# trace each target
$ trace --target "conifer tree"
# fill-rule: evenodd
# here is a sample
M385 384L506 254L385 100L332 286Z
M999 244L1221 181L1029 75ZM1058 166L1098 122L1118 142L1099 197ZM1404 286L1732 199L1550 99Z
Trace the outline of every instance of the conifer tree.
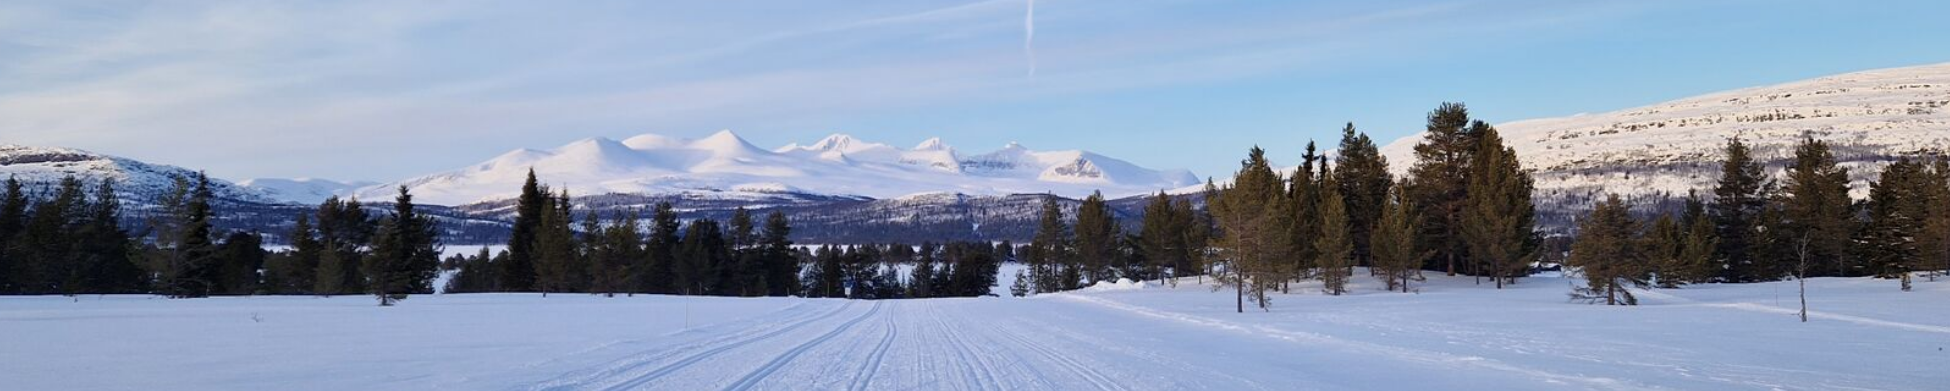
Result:
M1415 214L1422 232L1419 236L1424 248L1436 251L1439 262L1436 266L1452 276L1457 273L1457 265L1468 262L1467 247L1463 239L1461 216L1466 203L1471 163L1480 144L1477 140L1480 131L1489 127L1486 123L1470 120L1467 109L1463 104L1445 102L1429 114L1423 140L1414 147L1416 161L1409 172L1413 202L1418 208Z
M799 291L800 262L793 248L793 242L790 238L792 228L786 215L782 211L775 210L768 213L759 244L762 248L768 294L772 296L786 296Z
M924 298L935 297L933 280L935 280L938 248L934 243L924 242L920 247L915 265L909 273L909 297Z
M216 259L220 275L212 293L230 295L253 295L261 289L260 271L264 265L266 257L261 236L255 233L240 231L235 231L226 236L217 248Z
M1387 159L1379 153L1375 144L1368 135L1356 131L1354 124L1350 122L1344 127L1335 165L1340 192L1347 207L1348 228L1353 250L1351 254L1358 266L1371 266L1373 249L1370 242L1374 229L1381 217L1381 206L1385 201L1394 181L1389 170Z
M1926 231L1930 191L1925 188L1930 185L1929 173L1923 164L1904 157L1884 168L1878 180L1871 185L1868 207L1869 220L1863 236L1865 246L1861 249L1863 258L1873 267L1877 278L1901 279L1901 290L1907 291L1911 289L1910 273L1921 269L1922 252L1917 241Z
M506 261L506 251L502 252L500 257L494 257L486 247L482 247L476 254L469 256L455 256L460 258L454 274L442 291L444 293L468 293L491 292L498 282L495 273L494 263Z
M748 210L738 206L729 222L729 241L732 266L727 275L732 294L750 297L766 295L768 290L766 280L767 275L762 254L757 248L758 234L756 223Z
M11 255L7 254L12 242L24 228L27 218L28 201L21 182L13 176L8 176L0 195L0 272L8 273L8 277L0 277L0 293L18 293L21 289L13 277L18 277L17 266Z
M709 219L693 220L686 228L678 250L675 283L681 293L703 295L724 293L720 287L723 267L729 259L728 247L718 221Z
M1655 285L1661 288L1676 288L1686 281L1681 276L1685 267L1682 255L1685 244L1685 230L1671 214L1661 214L1650 224L1643 236L1642 251L1654 276Z
M534 255L537 236L541 218L547 213L546 205L551 197L547 188L540 185L532 168L528 172L516 204L516 215L508 245L509 256L507 262L498 263L499 290L505 292L526 292L536 290L535 284L537 273Z
M542 213L536 223L535 240L532 254L535 272L535 288L545 296L549 293L576 292L577 276L582 269L579 261L581 257L574 234L569 195L565 191L554 196L549 196L542 204Z
M1116 221L1102 194L1099 192L1085 198L1078 209L1075 231L1076 237L1076 257L1081 267L1085 285L1093 284L1099 281L1113 280L1117 277L1112 274L1112 261L1117 255L1118 239L1120 235Z
M365 292L365 276L360 267L374 235L377 223L368 214L361 203L355 199L341 201L336 197L330 197L320 205L315 223L326 254L321 255L315 294L328 295Z
M1566 264L1579 269L1586 280L1586 286L1572 292L1572 298L1594 302L1601 300L1608 305L1637 305L1636 298L1629 292L1630 288L1645 288L1649 286L1647 279L1649 274L1640 249L1641 239L1638 234L1638 223L1632 218L1623 202L1614 194L1598 204L1579 224L1579 237Z
M1854 212L1848 193L1849 183L1848 170L1839 166L1827 143L1806 136L1796 148L1794 162L1787 170L1782 189L1786 237L1808 237L1808 253L1811 258L1824 261L1815 275L1846 276L1866 276L1867 268L1849 260L1848 250L1853 236Z
M1076 280L1064 281L1064 274L1059 265L1071 257L1073 236L1069 228L1063 220L1061 208L1054 196L1045 196L1043 202L1040 215L1039 227L1031 243L1029 254L1035 293L1044 293L1075 289Z
M1189 229L1187 218L1179 214L1172 197L1161 191L1150 199L1146 206L1140 229L1137 250L1148 263L1151 275L1162 275L1162 270L1185 263L1181 258L1187 255L1185 249L1185 230Z
M371 254L367 256L361 269L366 275L369 291L377 298L380 306L390 306L414 293L428 294L433 292L432 282L438 273L440 249L436 224L430 217L417 213L409 190L403 185L398 188L392 215L383 219L374 239Z
M1433 252L1420 249L1416 240L1416 223L1411 214L1413 206L1404 185L1396 184L1382 207L1382 215L1373 235L1374 264L1385 281L1387 290L1398 290L1404 293L1411 292L1410 281L1418 279L1420 266Z
M164 277L164 291L170 298L192 298L209 296L215 287L218 270L215 257L216 247L213 238L210 201L214 198L207 175L198 173L189 186L180 208L173 208L181 213L173 217L174 235L168 242L169 256Z
M1714 262L1718 241L1713 220L1704 217L1703 212L1695 212L1694 206L1688 206L1688 217L1682 217L1681 222L1691 220L1684 234L1682 244L1676 259L1677 264L1664 267L1660 279L1662 283L1670 276L1674 283L1699 283L1711 281L1717 274L1719 265ZM1697 205L1698 198L1694 197L1690 204Z
M1353 239L1344 196L1340 192L1339 178L1332 170L1323 171L1321 178L1322 190L1320 196L1321 218L1319 222L1321 233L1315 244L1317 255L1315 262L1320 268L1318 274L1323 284L1323 292L1332 295L1346 294L1353 263Z
M1714 191L1715 199L1710 210L1719 244L1716 256L1721 265L1718 280L1726 282L1757 282L1766 279L1755 253L1756 247L1760 244L1758 239L1760 216L1767 203L1765 189L1768 181L1762 167L1751 155L1751 149L1737 137L1728 141L1720 180Z
M1215 228L1209 212L1203 209L1195 208L1190 200L1179 200L1174 206L1189 225L1184 231L1186 255L1180 258L1183 264L1173 266L1173 277L1188 275L1200 276L1199 283L1203 283L1203 277L1207 272L1211 254L1210 247ZM1217 191L1209 179L1204 193L1207 201L1213 199Z
M1529 264L1536 258L1535 212L1531 199L1533 183L1528 173L1524 172L1514 149L1507 147L1494 128L1485 126L1474 132L1479 145L1473 156L1464 205L1461 215L1461 232L1469 252L1496 282L1497 289L1525 275Z
M134 293L142 291L146 284L140 269L132 255L135 249L126 230L120 226L121 203L116 193L115 182L111 179L104 179L97 188L93 201L89 205L88 214L79 232L85 279L83 291L101 293Z
M323 245L318 239L308 214L299 214L295 220L293 230L287 235L292 248L287 261L291 262L288 268L289 272L281 278L287 286L285 290L289 293L311 292L316 286L320 259L325 250Z
M672 204L660 201L653 212L649 237L645 244L645 255L636 277L640 286L639 290L649 293L669 294L683 292L674 284L677 250L681 240L679 235L682 228Z
M1933 272L1929 275L1933 278L1945 272L1950 272L1950 160L1940 156L1935 161L1923 185L1927 208L1921 236L1917 242L1919 253L1916 268Z
M1223 189L1216 200L1212 200L1213 215L1222 233L1219 242L1220 257L1225 263L1217 277L1220 284L1215 289L1230 287L1235 290L1237 311L1243 312L1244 302L1249 298L1263 310L1271 306L1265 293L1284 281L1281 271L1291 255L1292 247L1290 229L1294 225L1281 178L1271 168L1263 149L1253 147L1234 179L1234 184Z
M1326 162L1317 154L1314 142L1310 140L1299 167L1290 178L1287 193L1296 224L1290 230L1293 255L1287 265L1288 273L1287 279L1291 281L1299 281L1309 278L1315 267L1314 260L1319 257L1315 247L1321 233L1321 228L1316 222L1320 220L1320 208L1319 204L1320 184L1319 177L1316 173L1316 161L1320 161L1320 168L1326 168Z
M636 213L632 212L619 214L607 225L594 232L584 232L592 238L588 242L594 244L588 252L591 281L591 292L613 297L618 293L629 292L630 269L633 264L644 257L643 252L642 237L638 230ZM595 221L600 218L592 210L586 221Z
M75 228L74 224L87 208L80 181L71 175L61 180L51 196L36 202L23 230L7 250L16 262L11 273L24 294L53 294L76 295L82 283L78 265L80 261L73 250L77 238L72 234Z

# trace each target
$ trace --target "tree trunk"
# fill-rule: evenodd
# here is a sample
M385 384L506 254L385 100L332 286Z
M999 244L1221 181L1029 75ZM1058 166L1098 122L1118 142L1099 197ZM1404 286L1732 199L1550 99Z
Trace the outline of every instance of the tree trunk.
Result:
M1455 255L1452 253L1446 256L1447 261L1446 272L1447 276L1456 276L1455 259Z
M1235 281L1236 295L1236 309L1237 313L1243 313L1243 301L1244 295L1243 280Z

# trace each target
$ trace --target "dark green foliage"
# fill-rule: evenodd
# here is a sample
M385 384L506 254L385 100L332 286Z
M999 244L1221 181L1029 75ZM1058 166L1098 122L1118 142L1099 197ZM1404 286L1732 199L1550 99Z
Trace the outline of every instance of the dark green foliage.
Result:
M581 275L587 269L582 266L582 258L575 234L572 208L569 195L565 192L546 198L542 204L542 213L535 227L535 239L531 254L535 272L534 288L544 294L578 291L581 286Z
M722 268L731 261L729 246L717 221L708 219L693 220L685 229L683 237L677 249L674 285L678 291L685 294L725 294L723 287Z
M15 262L9 253L14 240L24 228L27 216L28 199L21 182L10 175L0 192L0 272L7 276L0 276L0 293L13 293L21 291L17 278L22 275L16 268L20 262Z
M1428 115L1425 138L1414 147L1416 162L1409 171L1409 187L1421 231L1419 237L1423 248L1435 251L1436 267L1452 275L1457 273L1457 266L1468 262L1467 248L1462 235L1462 213L1466 204L1473 155L1479 148L1478 136L1489 127L1486 123L1470 120L1466 107L1459 103L1444 103Z
M516 211L517 215L513 224L508 246L508 261L498 263L499 291L510 292L527 292L536 290L537 269L534 253L541 220L548 211L546 204L552 200L549 190L539 184L534 172L531 167L517 200Z
M1716 256L1721 270L1718 280L1725 282L1748 282L1769 281L1777 278L1757 255L1756 248L1764 243L1758 238L1762 212L1767 206L1767 188L1771 186L1761 166L1751 155L1751 149L1737 138L1728 141L1720 180L1714 191L1716 197L1709 210L1715 226L1716 236L1719 240Z
M619 214L615 219L593 231L585 231L585 254L588 258L590 282L589 292L612 297L617 293L631 293L631 267L644 257L643 237L638 229L636 213ZM596 222L600 218L592 212L584 221L588 222Z
M342 200L332 196L320 204L315 225L322 248L315 277L314 294L328 295L359 293L365 291L365 276L360 270L361 264L372 241L377 224L358 200Z
M1536 212L1531 200L1533 182L1528 173L1523 170L1515 150L1506 146L1494 128L1485 126L1474 132L1479 144L1470 165L1471 170L1460 220L1463 240L1478 267L1475 274L1491 276L1499 289L1527 274L1529 266L1537 257L1536 250L1539 241L1534 232Z
M1630 293L1629 288L1647 288L1651 271L1642 252L1643 240L1639 233L1639 223L1633 219L1623 202L1614 194L1599 204L1579 223L1579 239L1574 245L1566 265L1578 269L1586 279L1586 286L1576 290L1571 294L1574 300L1603 301L1609 305L1637 305L1636 298Z
M443 268L454 271L454 275L441 292L446 293L470 293L493 292L498 281L496 274L499 269L495 267L496 263L507 261L507 252L503 251L497 256L492 256L487 248L483 247L475 254L470 256L462 255L455 255L444 262Z
M1296 223L1289 231L1293 256L1286 266L1289 281L1298 281L1309 278L1316 267L1314 261L1319 255L1315 245L1321 234L1321 226L1315 222L1320 221L1320 209L1321 177L1316 170L1316 161L1320 162L1318 169L1325 170L1327 166L1322 157L1317 155L1315 144L1310 140L1302 159L1302 163L1290 179L1287 194Z
M677 263L677 250L680 243L680 223L672 205L667 202L662 202L657 204L653 213L649 237L645 244L645 254L634 276L639 286L639 291L650 293L668 294L680 292L674 282Z
M1272 170L1263 150L1255 146L1243 162L1233 184L1220 191L1216 199L1207 199L1221 233L1217 247L1224 267L1215 269L1219 287L1230 287L1235 290L1237 310L1243 312L1244 302L1248 297L1262 309L1271 306L1265 292L1277 289L1285 283L1293 250L1291 230L1298 224L1293 218L1292 205L1286 198L1286 187L1279 175ZM1328 185L1323 181L1323 192Z
M1820 266L1809 272L1814 276L1859 276L1868 274L1868 267L1852 260L1848 250L1854 235L1854 211L1848 194L1849 182L1848 171L1839 166L1827 143L1807 137L1796 147L1794 163L1788 168L1782 188L1783 228L1785 237L1807 237L1808 256L1819 261Z
M1061 208L1054 197L1046 197L1041 210L1039 228L1029 247L1024 250L1024 259L1028 262L1031 272L1033 293L1045 293L1076 289L1078 281L1074 273L1063 265L1072 259L1074 237L1063 220Z
M10 274L19 292L30 294L45 294L56 293L70 295L83 291L84 286L80 256L75 250L77 238L75 232L82 216L86 216L88 206L80 181L72 177L66 177L58 184L52 196L34 203L32 211L20 233L9 241L8 257L15 260Z
M411 294L433 294L432 282L438 273L441 248L438 243L436 222L429 217L416 212L411 195L405 186L399 186L392 215L382 220L375 236L370 254L365 258L363 268L370 293L374 294L381 306L389 306Z
M1384 279L1387 290L1397 290L1406 293L1411 291L1410 281L1420 279L1419 271L1423 261L1433 253L1419 248L1416 239L1415 220L1411 214L1413 206L1403 186L1397 185L1382 206L1383 213L1373 235L1375 273Z
M1394 182L1385 157L1380 154L1374 142L1364 133L1357 133L1353 123L1348 123L1343 130L1335 165L1340 193L1346 206L1349 235L1353 246L1351 255L1358 265L1371 266L1373 250L1370 241L1374 229L1381 217L1382 207Z
M227 235L218 247L215 255L219 273L219 277L212 293L228 295L250 295L263 292L260 270L263 269L267 255L263 248L262 237L256 233L238 231Z
M1117 276L1113 272L1112 263L1118 256L1120 234L1117 222L1101 193L1094 193L1082 201L1077 212L1077 222L1075 228L1075 254L1085 286L1099 281L1114 280Z
M792 228L784 212L774 211L767 215L766 221L758 243L764 263L767 294L773 296L785 296L799 291L799 283L800 263L797 252L792 247L794 243L790 239Z
M1319 267L1318 275L1323 284L1323 292L1332 295L1340 295L1347 292L1347 285L1354 264L1352 234L1344 198L1339 189L1338 179L1332 171L1323 171L1320 197L1321 219L1318 223L1321 228L1321 235L1315 240L1316 256L1315 263Z
M1879 278L1902 279L1902 290L1908 291L1911 287L1909 278L1911 273L1923 269L1923 251L1918 242L1928 228L1932 198L1938 190L1933 189L1934 175L1925 164L1903 158L1885 167L1877 181L1871 185L1868 207L1868 222L1862 233L1864 245L1860 249L1862 258Z
M220 265L215 256L216 248L211 220L211 201L213 196L208 177L200 172L193 181L179 181L176 193L188 195L180 198L181 204L165 206L173 212L169 218L171 230L158 230L158 234L171 234L166 240L158 240L166 253L166 265L161 277L163 293L173 298L192 298L210 296L216 288Z

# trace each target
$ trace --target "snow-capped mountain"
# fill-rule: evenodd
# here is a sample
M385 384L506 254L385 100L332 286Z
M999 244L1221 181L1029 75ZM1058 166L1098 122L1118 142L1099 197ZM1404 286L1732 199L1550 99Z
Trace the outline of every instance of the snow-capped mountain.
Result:
M314 178L281 179L277 178L258 178L239 181L237 185L250 189L273 199L304 204L317 204L334 195L348 194L357 189L374 186L379 183L367 181L343 182Z
M1853 178L1857 197L1866 196L1867 183L1883 165L1899 156L1937 155L1950 151L1950 85L1950 63L1858 72L1782 84L1723 92L1607 113L1511 122L1495 125L1536 177L1539 200L1576 209L1608 192L1651 200L1668 196L1684 197L1689 189L1709 190L1717 180L1722 151L1728 139L1737 136L1754 147L1757 157L1776 172L1790 160L1794 146L1806 134L1829 142ZM1413 146L1422 139L1419 135L1398 140L1381 149L1399 175L1413 162Z
M544 182L577 195L705 193L719 197L760 199L782 193L871 198L891 198L920 193L957 193L987 195L1046 193L1077 197L1099 190L1112 197L1147 193L1194 184L1198 179L1185 170L1159 171L1086 151L1034 151L1014 143L994 152L966 155L936 138L907 149L859 140L839 133L809 145L792 144L772 150L759 149L730 131L721 131L706 138L690 140L647 134L620 141L603 138L586 139L550 150L519 149L470 167L401 181L426 203L456 205L510 198L517 194L530 167ZM355 192L362 198L389 197L396 183L366 187Z
M155 164L71 148L0 145L0 177L12 177L22 181L26 190L31 192L48 191L63 178L73 176L91 188L107 178L116 182L118 196L131 208L140 209L172 188L177 178L193 178L197 171L174 166ZM211 177L212 191L220 199L247 202L273 202L272 198L261 192Z

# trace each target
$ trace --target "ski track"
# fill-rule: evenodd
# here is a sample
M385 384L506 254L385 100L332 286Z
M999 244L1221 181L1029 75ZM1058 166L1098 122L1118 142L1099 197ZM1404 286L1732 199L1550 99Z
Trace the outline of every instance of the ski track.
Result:
M878 371L887 353L892 347L898 336L898 324L897 313L890 313L884 317L884 332L882 338L867 360L849 383L848 391L864 391Z
M1100 372L1086 365L1068 357L1045 346L1037 344L1024 338L1016 333L1004 332L997 332L992 329L985 329L983 334L990 336L1000 336L1013 344L1035 353L1049 362L1056 364L1092 385L1093 389L1109 391L1111 390L1122 391L1128 390Z
M858 324L878 314L884 306L885 301L876 301L868 311L811 340L801 343L745 376L738 381L725 388L726 391L740 391L752 389L760 382L771 376L803 354L821 345L850 330Z
M1065 300L1096 305L1146 316L1188 323L1201 326L1240 332L1293 342L1340 347L1345 350L1404 360L1456 366L1466 366L1512 373L1529 377L1547 384L1580 384L1590 388L1616 390L1649 390L1658 388L1627 383L1619 379L1563 375L1544 370L1519 366L1479 356L1468 356L1424 350L1346 340L1318 333L1294 331L1262 326L1248 325L1132 305L1101 298L1072 294L1052 295Z
M1000 386L995 376L993 366L976 350L967 343L965 335L959 328L949 324L943 320L944 316L940 310L938 302L933 302L928 308L933 316L928 316L942 332L943 336L947 339L955 353L963 362L962 368L969 368L967 375L972 375L963 389L986 389L989 385Z
M795 305L757 317L698 327L664 335L668 337L691 333L700 333L706 330L729 328L737 325L750 324L733 332L720 334L692 342L666 347L657 347L658 351L630 355L606 364L607 369L579 371L569 373L531 386L529 390L570 390L606 379L626 376L631 372L659 362L673 356L710 347L793 325L795 316L811 308L802 304ZM846 305L837 305L822 316L829 316L843 310ZM565 358L559 357L550 361L559 361ZM581 353L593 353L593 350L586 350Z
M821 315L769 329L759 329L722 338L718 338L677 349L672 351L698 351L646 373L624 378L621 382L599 389L613 391L636 389L648 383L689 367L726 351L778 336L819 321L833 317L852 307L853 303L849 302ZM623 369L608 371L613 374L621 374L631 372L660 361L652 358ZM583 389L577 384L545 388L551 390Z
M1950 327L1936 326L1890 321L1878 319L1816 311L1808 311L1808 317L1812 319L1822 319L1840 321L1869 326L1881 327L1933 333L1950 334ZM1748 302L1750 303L1730 303L1704 304L1708 307L1733 309L1747 311L1792 315L1798 315L1800 310Z

